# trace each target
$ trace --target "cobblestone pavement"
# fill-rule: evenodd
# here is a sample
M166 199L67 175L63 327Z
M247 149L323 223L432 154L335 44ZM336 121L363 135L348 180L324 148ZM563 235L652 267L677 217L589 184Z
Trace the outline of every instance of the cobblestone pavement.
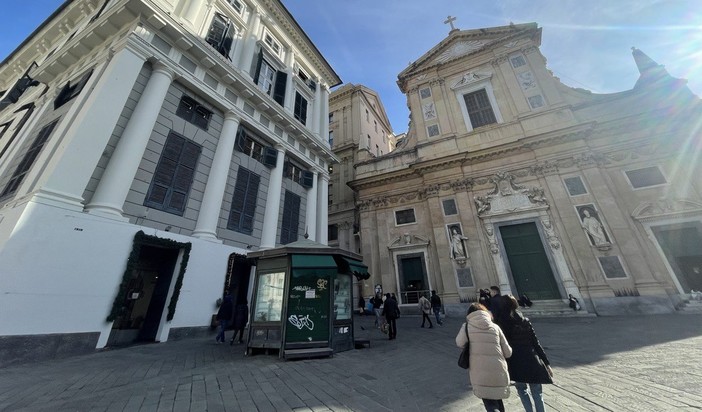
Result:
M455 365L460 351L453 342L463 320L449 317L441 327L419 329L420 317L403 317L398 322L398 339L390 342L374 328L371 316L357 319L357 335L371 338L371 347L337 354L331 358L285 362L272 355L244 356L242 346L217 345L212 338L199 338L106 351L65 359L0 368L0 410L51 411L461 411L482 411L481 401L472 395L465 371ZM702 317L698 315L667 315L630 317L537 319L532 322L551 361L555 374L555 384L543 386L547 409L555 411L685 411L702 409ZM523 410L516 394L514 390L506 403L507 411Z

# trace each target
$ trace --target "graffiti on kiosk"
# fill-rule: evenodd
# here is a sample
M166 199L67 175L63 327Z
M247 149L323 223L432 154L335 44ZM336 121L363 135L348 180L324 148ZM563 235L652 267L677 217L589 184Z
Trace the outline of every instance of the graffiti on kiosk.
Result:
M288 320L294 326L301 330L304 326L310 330L314 330L314 323L309 317L309 315L291 315Z
M325 290L327 286L328 282L328 280L324 279L318 279L317 282L317 288L320 290Z

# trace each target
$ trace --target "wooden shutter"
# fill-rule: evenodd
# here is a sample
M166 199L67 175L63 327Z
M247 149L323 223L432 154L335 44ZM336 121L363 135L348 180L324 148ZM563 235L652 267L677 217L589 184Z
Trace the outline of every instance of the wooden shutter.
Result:
M0 198L4 198L15 193L19 187L29 169L31 168L42 148L58 122L58 119L42 128L35 139L31 144L21 160L15 169L11 177L0 194Z
M475 92L465 95L464 98L472 126L475 128L494 123L496 123L496 119L488 97L485 89L482 89Z
M224 16L218 13L215 13L209 30L206 38L206 42L213 46L216 50L220 51L220 47L224 38L228 25L228 19Z
M285 92L287 80L287 74L279 70L276 75L275 84L274 88L273 95L274 100L282 106L284 106Z
M298 236L299 216L299 212L301 200L301 197L287 190L285 194L283 216L282 218L280 244L287 244L296 241Z
M253 80L255 84L258 84L259 76L261 68L263 57L263 53L262 49L259 49L259 53L257 59L255 63L254 76Z
M202 147L172 132L167 139L152 180L151 186L144 204L167 212L182 215L184 212L199 156Z
M251 172L243 167L239 167L237 174L237 180L233 196L227 228L233 230L244 233L249 234L253 233L254 220L260 182L260 176Z

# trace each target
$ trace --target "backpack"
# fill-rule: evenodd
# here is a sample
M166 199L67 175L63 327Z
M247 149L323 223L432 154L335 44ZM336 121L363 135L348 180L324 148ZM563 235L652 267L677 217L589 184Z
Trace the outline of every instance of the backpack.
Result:
M422 309L427 311L431 309L431 306L428 300L425 299L422 303Z

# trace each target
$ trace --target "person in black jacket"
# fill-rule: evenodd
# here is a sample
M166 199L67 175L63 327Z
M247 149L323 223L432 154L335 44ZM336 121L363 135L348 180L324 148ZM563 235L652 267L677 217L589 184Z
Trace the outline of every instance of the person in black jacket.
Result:
M389 329L388 336L389 334L389 340L393 340L396 339L397 329L396 324L396 320L399 314L399 307L397 301L392 298L390 293L386 293L386 298L384 302L384 307L382 313L388 323Z
M504 297L507 303L508 316L503 316L502 328L509 343L513 350L512 356L507 361L510 378L515 382L515 387L526 412L534 412L545 412L542 391L542 384L551 384L553 374L547 357L535 334L532 323L517 310L519 306L516 298L510 295ZM530 394L533 399L534 409L530 398Z
M225 343L225 332L227 329L232 318L233 310L233 301L229 291L227 291L219 308L216 318L219 323L219 331L216 337L216 343Z
M239 335L238 343L240 344L243 343L243 336L244 330L248 321L248 307L246 298L245 298L235 306L233 320L233 324L234 334L230 342L230 345L233 345L238 333Z
M441 315L440 315L442 303L440 298L437 294L435 290L431 290L431 296L430 300L431 302L431 306L437 322L437 324L442 325L443 323L441 319Z

